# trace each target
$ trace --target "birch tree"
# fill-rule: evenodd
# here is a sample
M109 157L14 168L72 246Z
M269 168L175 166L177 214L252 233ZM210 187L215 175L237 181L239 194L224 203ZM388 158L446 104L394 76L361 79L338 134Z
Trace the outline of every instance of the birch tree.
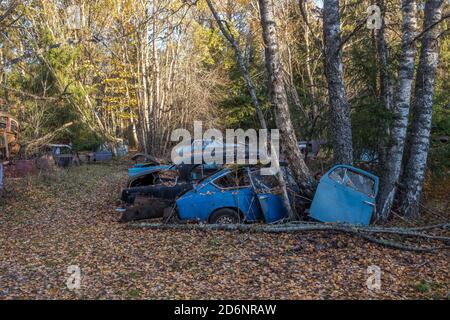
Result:
M409 150L406 157L406 163L402 181L403 192L400 196L401 202L401 211L407 216L411 218L418 218L420 213L420 202L425 176L430 140L430 135L432 122L433 102L433 97L436 74L439 58L439 35L440 31L436 24L441 20L443 0L427 0L425 7L425 15L423 28L424 32L422 36L421 49L415 84L415 94L412 106L414 119L413 119L410 140Z
M243 77L245 81L255 109L261 128L267 130L268 127L257 96L255 86L249 72L240 48L236 40L228 29L228 25L220 17L211 0L206 0L209 7L223 35L230 43L233 49ZM297 219L290 203L286 182L281 171L280 172L279 160L273 145L271 145L271 154L278 172L277 173L277 177L283 193L283 202L292 220Z
M274 9L273 0L259 0L262 30L265 49L265 59L268 76L268 84L270 95L270 102L274 111L277 126L280 131L282 151L297 181L303 185L306 189L312 189L314 185L314 181L300 151L296 134L291 119L288 103L283 74L283 68L280 59L276 24L274 14Z
M378 67L379 71L380 97L387 112L392 112L393 108L394 90L394 86L391 71L391 60L389 47L386 38L386 25L385 20L386 8L384 0L378 0L377 3L381 10L381 25L380 29L376 31L376 41L378 60L379 65ZM386 156L385 152L386 144L383 140L379 152L379 157L381 165L385 165ZM386 131L387 136L391 135L388 127Z
M352 164L353 160L352 133L351 128L350 109L345 88L343 72L343 66L341 53L340 16L339 8L340 0L324 0L323 7L323 27L325 50L325 71L328 84L329 102L331 110L331 124L333 139L334 161L340 164Z
M389 218L396 193L400 175L406 137L411 98L411 91L414 75L414 64L416 56L416 48L415 41L417 21L417 5L415 0L402 0L402 34L401 57L399 63L399 68L398 81L395 96L395 104L393 113L395 118L391 131L392 144L387 148L386 155L386 162L378 200L377 213L379 219L384 220Z
M4 1L0 1L0 28L3 29L8 25L5 22L14 12L20 3L20 1L16 0L11 0L13 1L8 1L5 3L2 2Z
M388 111L392 111L393 107L393 102L394 88L391 74L390 69L390 51L386 40L385 31L386 27L385 18L386 9L384 0L378 0L377 3L381 10L381 26L377 33L377 48L379 61L380 79L380 91L381 97L385 107Z

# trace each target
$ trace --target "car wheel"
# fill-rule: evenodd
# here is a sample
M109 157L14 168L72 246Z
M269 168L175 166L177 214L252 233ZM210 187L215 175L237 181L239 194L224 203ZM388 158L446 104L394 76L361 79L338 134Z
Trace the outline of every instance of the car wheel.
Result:
M239 216L237 212L235 210L226 208L227 209L221 209L215 212L210 218L210 223L213 224L235 224L239 223Z

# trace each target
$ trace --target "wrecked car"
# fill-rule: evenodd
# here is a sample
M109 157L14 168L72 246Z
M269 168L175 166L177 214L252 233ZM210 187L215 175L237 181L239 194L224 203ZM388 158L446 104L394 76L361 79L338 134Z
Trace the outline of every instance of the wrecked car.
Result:
M118 139L118 142L116 148L116 155L119 157L124 157L128 155L129 151L129 147L128 142L122 139Z
M192 221L216 224L232 224L244 222L257 222L274 223L281 222L289 217L283 202L281 190L275 175L263 175L260 168L253 166L246 166L236 169L226 168L194 183L177 183L173 186L160 185L148 188L142 188L137 194L129 193L123 194L123 200L132 203L141 195L147 193L148 202L139 208L147 210L159 210L157 217L163 214L166 219L176 222L185 222ZM307 213L309 218L326 223L343 223L359 225L369 225L375 209L375 200L378 193L379 178L363 170L348 165L338 165L329 170L321 179L313 200L309 201L303 197L299 196L300 188L296 183L289 169L283 165L282 171L288 186L289 199L294 210L300 215ZM171 201L155 203L149 196ZM175 201L175 211L171 207Z
M129 180L129 187L122 191L121 200L124 205L118 212L123 212L120 222L136 220L163 217L164 213L164 209L171 207L179 195L192 189L195 184L217 171L217 167L202 165L181 165L179 166L173 166L168 170L163 170L145 173L140 176L134 177ZM139 184L145 184L144 186Z
M131 178L144 174L153 173L151 172L157 171L170 170L171 168L175 168L175 166L173 165L155 165L151 163L146 163L142 164L137 164L133 167L128 169L128 174L129 178Z
M71 146L70 145L62 144L48 144L43 147L44 151L44 152L51 153L56 165L64 168L69 166L73 163L75 156Z
M91 160L94 162L99 162L108 161L112 160L113 156L113 153L111 149L107 144L102 144L104 145L99 146L95 151L91 153Z
M168 170L163 170L150 173L157 179L145 186L130 187L123 190L121 198L122 201L129 204L133 204L136 195L147 196L151 196L159 198L165 198L174 199L181 192L177 190L183 190L186 188L192 188L192 184L197 182L213 173L217 171L217 167L212 167L201 165L181 165L172 167ZM137 184L135 181L130 184Z
M259 170L248 169L234 172L226 169L212 176L183 195L176 201L178 218L182 221L196 221L215 224L232 224L242 222L250 222L263 221L267 223L281 222L289 216L284 206L276 177L262 175ZM321 180L309 210L309 217L320 222L344 223L362 225L369 225L374 211L379 181L378 177L362 170L350 166L340 165L333 168L323 176ZM307 212L308 202L291 195L298 194L300 190L291 174L283 167L285 178L290 192L290 198L293 209L301 213Z
M20 131L19 122L10 115L4 112L0 112L0 159L7 159L11 156L18 154L20 149L19 141L20 137Z
M190 145L175 147L173 153L175 159L174 162L179 163L195 163L197 159L204 159L204 155L207 154L213 156L221 154L223 158L223 163L227 163L227 153L231 152L234 153L234 160L237 161L240 155L247 161L251 159L261 159L259 151L245 143L226 143L218 139L204 139L200 140L192 140Z
M288 215L283 203L277 178L273 175L261 175L261 169L254 167L244 167L237 170L227 168L209 177L179 198L176 202L178 219L182 221L196 221L215 224L232 224L242 222L250 222L263 221L267 223L273 223L286 219ZM288 185L291 190L298 192L298 187L288 169L283 166L282 170ZM292 203L296 199L290 199Z
M134 187L155 185L165 183L165 182L174 180L177 175L178 169L177 165L160 165L156 166L141 166L135 167L128 169L128 173L129 177L127 184L128 188ZM201 170L206 171L206 175L212 173L218 170L220 166L213 164L208 165L203 163ZM192 172L193 176L197 170L193 170ZM192 180L199 180L196 178ZM203 174L198 175L202 176Z
M128 178L127 188L149 186L159 184L166 182L169 177L176 175L169 180L174 180L178 173L176 165L163 165L161 166L156 166L137 168L133 167L133 168L128 169L128 173L129 179Z

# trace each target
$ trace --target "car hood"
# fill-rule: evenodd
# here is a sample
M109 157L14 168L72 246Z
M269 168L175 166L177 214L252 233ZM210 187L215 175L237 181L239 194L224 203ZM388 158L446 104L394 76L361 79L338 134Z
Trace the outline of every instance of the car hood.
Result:
M169 165L159 165L161 166L141 167L135 167L128 169L128 174L130 178L132 177L134 178L139 176L166 170L168 170L173 166Z

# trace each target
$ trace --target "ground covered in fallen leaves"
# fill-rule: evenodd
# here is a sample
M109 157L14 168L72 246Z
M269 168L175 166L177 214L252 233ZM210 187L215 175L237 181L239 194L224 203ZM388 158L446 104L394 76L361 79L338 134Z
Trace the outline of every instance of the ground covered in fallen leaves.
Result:
M114 210L120 190L126 178L126 166L115 162L101 165L87 165L54 173L8 181L5 197L0 200L0 299L400 299L420 298L431 299L449 299L449 251L421 254L387 249L363 240L339 234L313 233L278 235L225 232L134 230L116 222L118 217ZM378 292L367 289L368 267L373 265L381 267L381 288ZM68 289L66 283L71 274L66 271L70 265L80 266L81 274L81 289L73 291Z

